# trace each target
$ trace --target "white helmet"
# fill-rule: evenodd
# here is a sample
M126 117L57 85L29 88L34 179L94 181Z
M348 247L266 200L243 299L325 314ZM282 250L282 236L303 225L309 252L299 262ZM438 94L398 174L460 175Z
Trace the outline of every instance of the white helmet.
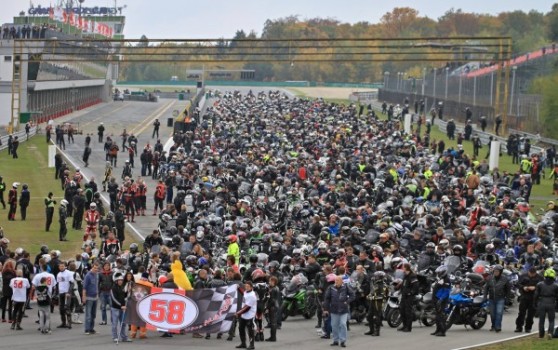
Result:
M44 259L46 263L49 263L51 260L51 256L48 254L44 254L40 257Z
M60 203L62 207L63 205L64 207L68 205L69 203L67 200L63 199L63 201L62 199Z
M96 209L97 205L96 207L96 203L91 203L90 205L90 209Z
M19 247L17 249L16 247L15 254L18 255L22 255L24 250L22 249L24 248Z

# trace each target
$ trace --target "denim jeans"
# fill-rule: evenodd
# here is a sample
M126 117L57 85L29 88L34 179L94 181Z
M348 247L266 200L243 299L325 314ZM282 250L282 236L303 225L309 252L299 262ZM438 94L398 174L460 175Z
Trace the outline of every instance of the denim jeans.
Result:
M330 314L331 320L331 325L333 337L333 341L342 343L346 342L347 338L347 325L348 313L340 314L335 314Z
M96 316L97 304L97 300L86 300L85 317L85 332L89 332L94 330Z
M114 340L115 339L126 340L128 336L127 335L127 326L124 321L125 321L125 311L123 310L111 307L112 334ZM120 324L120 329L117 328Z
M108 323L107 322L107 309L110 308L111 302L110 291L108 292L101 292L99 293L100 303L101 314L102 318L102 322Z
M490 300L490 307L491 321L492 323L491 328L498 330L502 330L502 321L504 310L505 304L505 300L503 297L502 299L492 300Z

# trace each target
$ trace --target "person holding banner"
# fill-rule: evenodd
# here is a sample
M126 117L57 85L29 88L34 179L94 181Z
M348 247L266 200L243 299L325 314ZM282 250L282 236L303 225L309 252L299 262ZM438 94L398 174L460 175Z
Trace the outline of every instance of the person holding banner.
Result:
M235 313L239 321L239 332L241 344L235 347L238 349L246 348L251 350L255 349L254 344L254 340L255 336L254 331L254 319L256 315L257 307L257 298L255 293L253 290L253 285L251 281L246 281L244 284L245 293L244 291L242 308ZM248 331L248 335L250 343L248 347L246 344L246 328Z
M126 304L126 300L127 294L124 287L124 276L121 274L116 274L115 281L110 293L111 299L111 308L112 330L113 341L116 342L122 341L123 342L131 342L127 335L127 326L125 322L125 314L127 309Z

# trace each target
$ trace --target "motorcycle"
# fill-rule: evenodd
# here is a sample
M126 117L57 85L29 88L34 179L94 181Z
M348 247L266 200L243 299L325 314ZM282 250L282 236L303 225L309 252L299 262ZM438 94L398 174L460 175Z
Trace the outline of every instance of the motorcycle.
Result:
M430 327L435 324L435 309L431 294L433 293L429 292L423 295L419 295L415 296L415 301L412 306L413 316L413 321L419 321L419 323L425 326ZM388 324L391 328L396 328L400 326L402 322L400 307L400 302L401 298L400 291L396 291L389 296L387 304L388 304L385 316Z
M290 316L302 315L307 319L311 319L316 313L318 307L317 298L317 291L312 285L308 285L308 279L301 273L292 277L290 282L283 291L283 301L281 310L282 320L285 321Z
M450 329L452 325L464 325L465 327L469 326L474 329L480 329L484 326L488 319L487 304L482 295L474 290L468 290L467 285L472 282L466 276L460 283L460 288L450 295L448 308L446 310L447 316L446 325L446 329Z

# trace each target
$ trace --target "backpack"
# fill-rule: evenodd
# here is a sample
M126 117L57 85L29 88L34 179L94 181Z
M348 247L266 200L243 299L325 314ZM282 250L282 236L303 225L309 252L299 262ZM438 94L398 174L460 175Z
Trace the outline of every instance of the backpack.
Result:
M24 263L18 263L16 266L16 270L21 270L23 275L23 277L28 278L30 278L29 277L31 273L30 273L28 265Z

